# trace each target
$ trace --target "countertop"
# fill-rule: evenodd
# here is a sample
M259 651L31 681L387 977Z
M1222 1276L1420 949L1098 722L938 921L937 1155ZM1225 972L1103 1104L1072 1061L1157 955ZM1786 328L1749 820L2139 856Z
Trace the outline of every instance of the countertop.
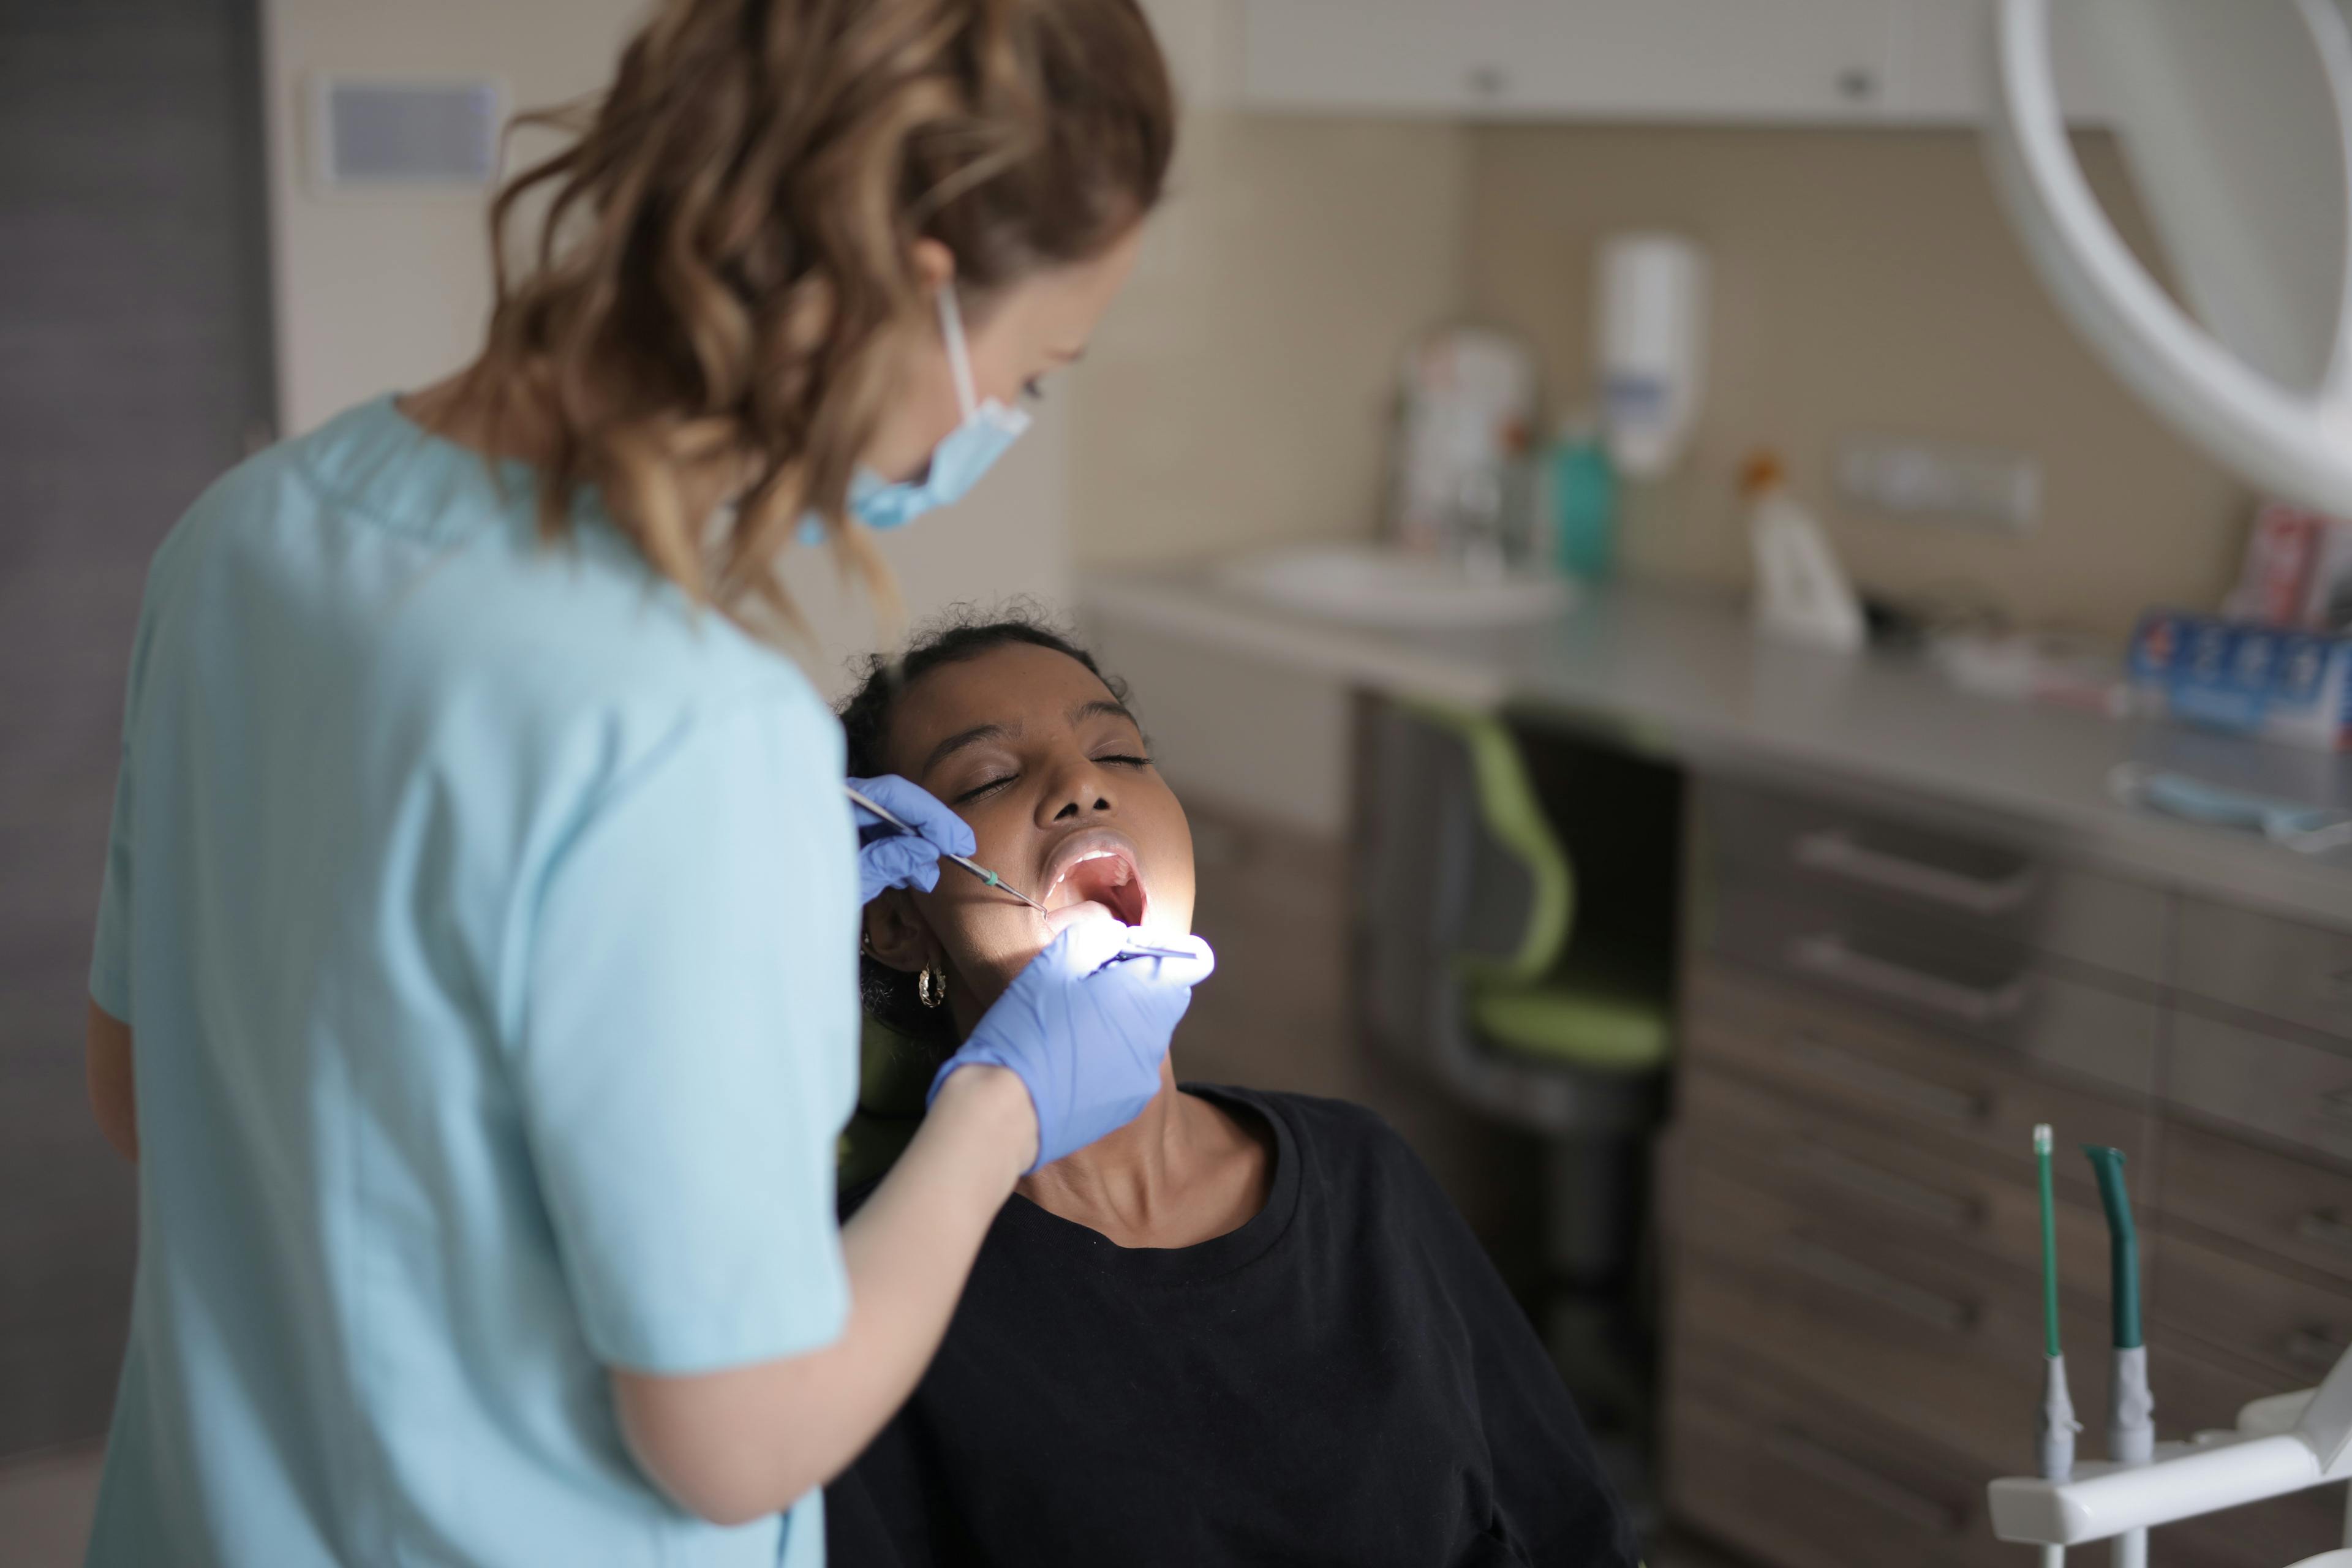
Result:
M1739 607L1723 601L1625 585L1588 592L1562 616L1517 626L1434 630L1363 627L1285 610L1222 585L1211 566L1088 573L1080 590L1089 612L1384 693L1445 700L1577 727L1704 773L1903 795L1967 813L1986 814L2121 873L2352 929L2352 851L2305 856L2242 831L2198 826L2117 803L2106 784L2116 764L2133 760L2273 797L2352 812L2352 757L2261 743L2147 720L2126 720L1961 692L1919 658L1874 653L1853 658L1773 643L1755 637Z

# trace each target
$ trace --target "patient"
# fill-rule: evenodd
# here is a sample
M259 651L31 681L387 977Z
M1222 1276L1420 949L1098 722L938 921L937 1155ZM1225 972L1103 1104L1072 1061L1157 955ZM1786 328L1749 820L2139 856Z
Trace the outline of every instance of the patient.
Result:
M909 1403L827 1493L831 1561L848 1567L977 1563L1130 1568L1143 1564L1632 1565L1637 1546L1569 1397L1524 1317L1450 1204L1399 1138L1370 1112L1336 1100L1186 1084L1164 1068L1160 1092L1133 1124L1025 1178L993 1225L938 1357ZM958 626L919 645L895 679L878 668L844 711L851 774L901 773L954 807L974 829L978 861L1042 900L1047 916L950 868L931 894L893 889L867 908L865 974L869 1010L946 1053L1054 931L1073 920L1110 918L1170 935L1190 930L1195 876L1188 823L1116 685L1079 648L1033 624Z

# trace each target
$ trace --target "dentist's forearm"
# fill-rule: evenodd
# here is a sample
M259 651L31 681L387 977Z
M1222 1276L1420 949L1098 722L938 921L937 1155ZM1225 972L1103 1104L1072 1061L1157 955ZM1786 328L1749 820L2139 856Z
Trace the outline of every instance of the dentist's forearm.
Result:
M1027 1090L1007 1068L973 1066L950 1076L908 1148L842 1234L853 1302L846 1330L834 1344L801 1356L692 1377L661 1377L614 1370L613 1379L623 1429L643 1468L682 1507L717 1523L740 1523L781 1510L845 1468L912 1392L941 1339L989 1226L1035 1153L1036 1121Z

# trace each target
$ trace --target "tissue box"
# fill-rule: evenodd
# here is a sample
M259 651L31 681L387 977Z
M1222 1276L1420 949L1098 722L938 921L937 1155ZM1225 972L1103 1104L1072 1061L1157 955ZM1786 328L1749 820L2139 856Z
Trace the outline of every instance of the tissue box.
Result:
M2200 725L2317 749L2343 749L2352 711L2352 637L2242 623L2187 612L2158 610L2144 616L2133 637L2126 671L2137 699L2149 710Z

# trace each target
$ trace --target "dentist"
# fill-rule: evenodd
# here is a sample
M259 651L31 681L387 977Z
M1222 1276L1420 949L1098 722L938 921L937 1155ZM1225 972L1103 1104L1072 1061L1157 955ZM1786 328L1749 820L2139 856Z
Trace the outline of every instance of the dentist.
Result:
M770 635L794 618L774 562L806 537L887 595L864 533L956 499L1021 430L1038 378L1074 359L1128 272L1170 158L1174 118L1161 58L1133 0L665 0L564 149L501 193L492 230L533 226L502 262L485 348L449 381L365 405L239 466L202 496L154 558L137 635L91 986L88 1070L100 1125L140 1166L142 1224L133 1318L89 1560L92 1564L816 1564L824 1552L819 1493L905 1398L937 1346L983 1233L1019 1174L1123 1124L1152 1096L1170 1035L1211 960L1122 959L1108 922L1066 931L1021 976L935 1083L932 1113L890 1179L845 1231L834 1223L835 1142L856 1089L858 907L886 885L932 885L941 848L971 849L963 824L903 780L865 783L922 837L861 836L843 800L840 728Z

